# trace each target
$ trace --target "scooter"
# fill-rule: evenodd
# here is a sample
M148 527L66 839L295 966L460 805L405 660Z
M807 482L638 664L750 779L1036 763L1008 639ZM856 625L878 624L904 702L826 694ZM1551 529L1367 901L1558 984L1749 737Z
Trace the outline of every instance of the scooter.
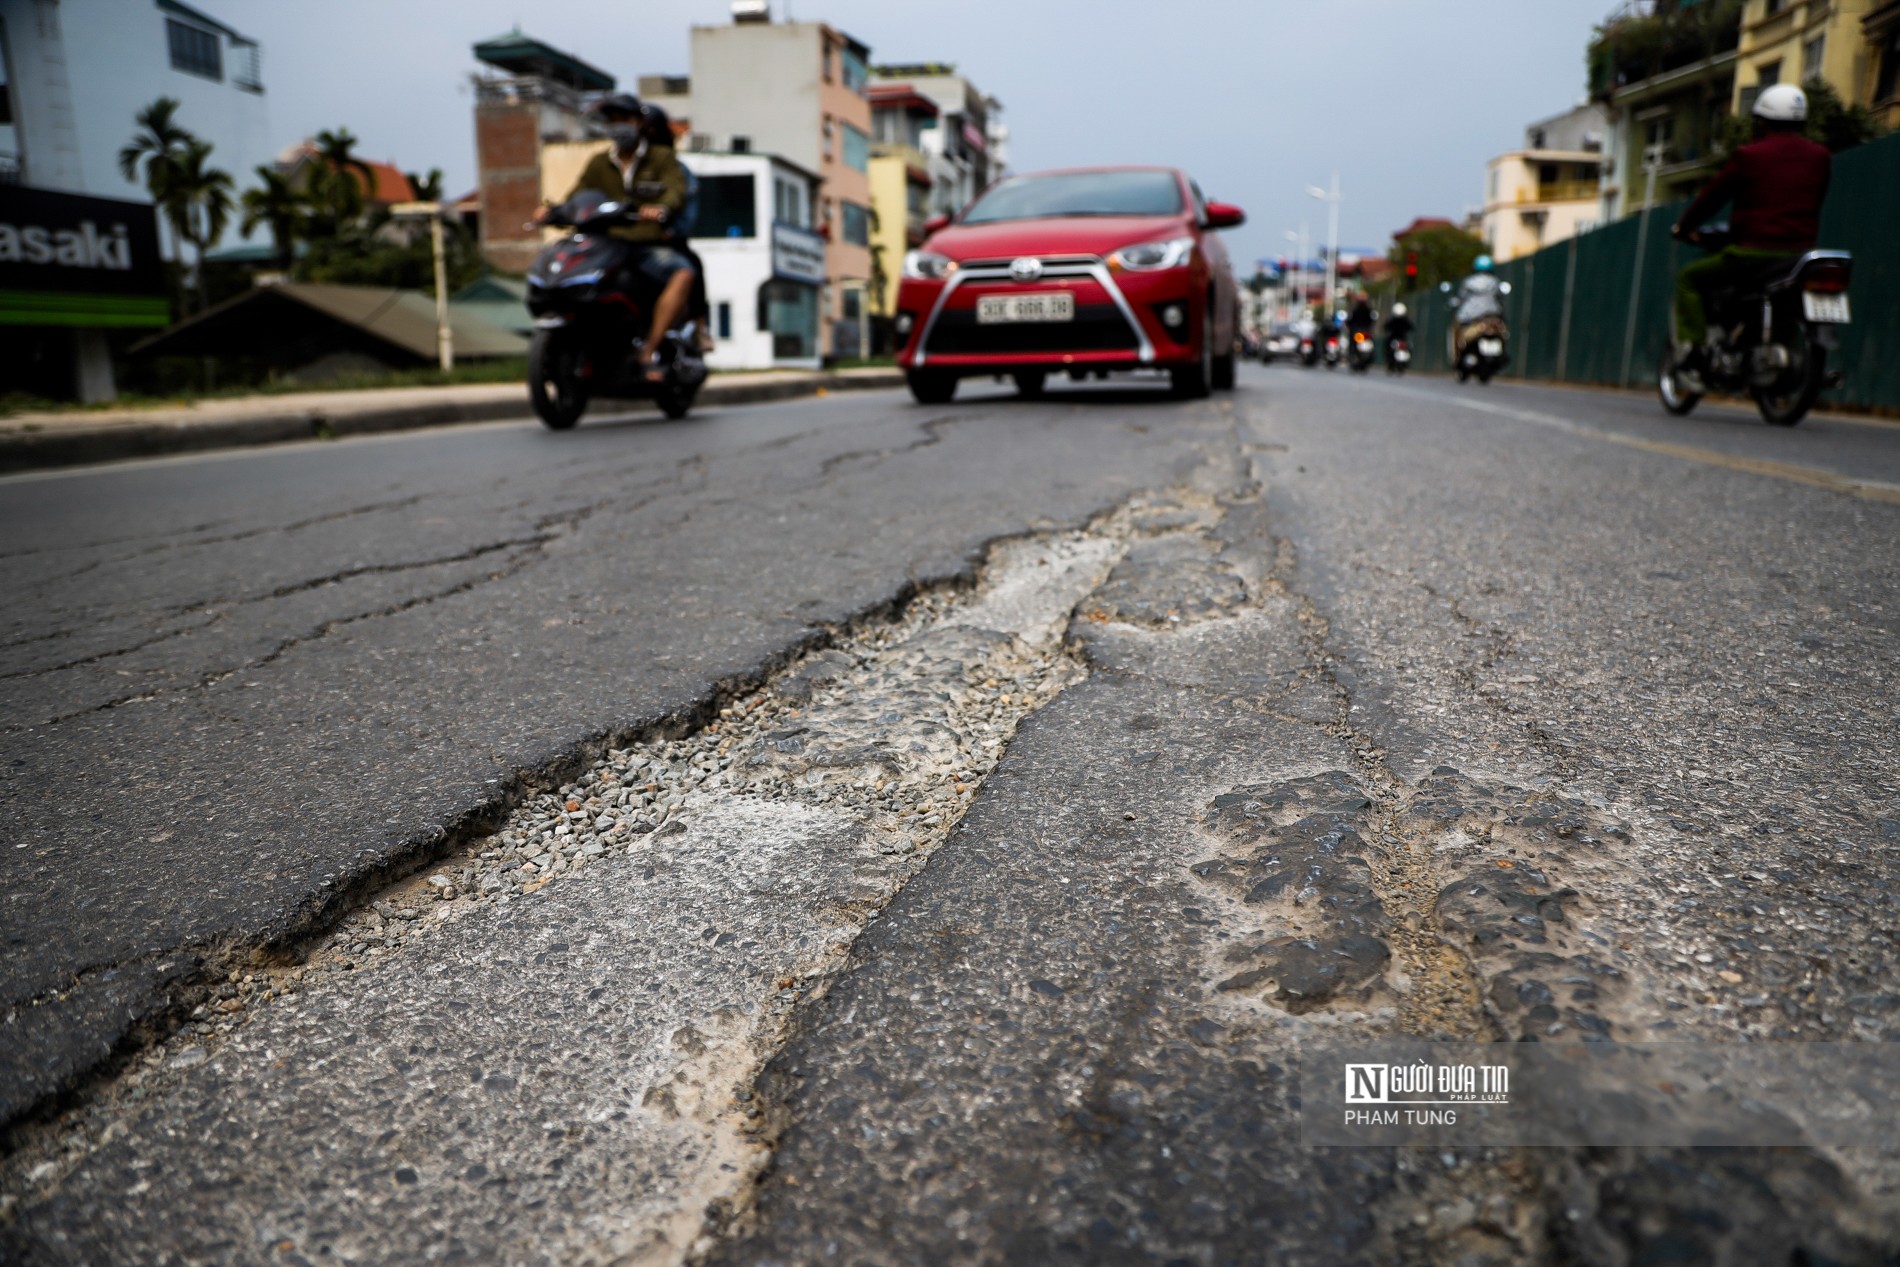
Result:
M573 231L541 252L528 273L527 306L535 319L528 357L529 394L536 414L550 430L574 428L592 398L652 399L669 419L687 415L709 372L695 345L695 327L689 319L666 334L656 356L665 374L658 384L647 381L645 340L658 290L628 266L635 248L609 231L636 221L638 208L589 191L549 213L549 223L571 227Z
M1716 341L1700 376L1702 389L1753 397L1763 418L1773 426L1798 426L1824 391L1843 382L1842 371L1828 368L1829 355L1840 347L1836 328L1852 323L1849 289L1854 261L1848 252L1816 250L1793 261L1774 261L1738 285L1708 297L1709 324ZM1678 354L1671 341L1664 344L1659 360L1659 393L1664 408L1675 416L1687 416L1704 394L1685 383ZM1721 250L1733 240L1725 227L1687 235L1687 241L1711 251Z
M1324 363L1329 370L1337 369L1343 358L1342 344L1340 335L1335 331L1328 331L1325 337L1323 355Z
M1409 340L1400 336L1391 336L1387 339L1385 352L1386 370L1389 375L1403 376L1409 368L1412 358L1412 354Z
M1321 356L1321 351L1317 335L1305 335L1300 338L1298 357L1303 367L1311 368L1318 364Z
M1474 376L1485 385L1509 363L1509 329L1503 317L1491 316L1474 323L1462 348L1454 350L1454 366L1457 379L1462 384ZM1455 344L1457 336L1455 331L1452 336Z
M1362 374L1368 371L1377 358L1371 333L1365 330L1353 330L1351 336L1351 343L1347 355L1348 366L1353 373Z

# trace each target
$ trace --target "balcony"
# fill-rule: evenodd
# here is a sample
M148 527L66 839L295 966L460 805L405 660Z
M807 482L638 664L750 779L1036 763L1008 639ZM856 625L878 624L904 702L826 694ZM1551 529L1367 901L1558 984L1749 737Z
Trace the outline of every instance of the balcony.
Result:
M1578 180L1574 179L1543 183L1537 185L1535 201L1540 204L1580 201L1595 201L1599 195L1599 183L1594 180Z

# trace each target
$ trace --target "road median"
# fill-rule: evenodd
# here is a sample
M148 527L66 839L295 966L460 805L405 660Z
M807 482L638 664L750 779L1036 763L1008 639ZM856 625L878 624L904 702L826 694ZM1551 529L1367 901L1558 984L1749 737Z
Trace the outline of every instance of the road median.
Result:
M23 414L0 420L0 474L122 460L531 417L524 383L436 386L250 396L177 406L74 413ZM771 402L836 391L886 389L903 385L897 370L873 368L823 372L773 372L714 377L699 393L698 408ZM617 408L651 408L650 402L602 402Z

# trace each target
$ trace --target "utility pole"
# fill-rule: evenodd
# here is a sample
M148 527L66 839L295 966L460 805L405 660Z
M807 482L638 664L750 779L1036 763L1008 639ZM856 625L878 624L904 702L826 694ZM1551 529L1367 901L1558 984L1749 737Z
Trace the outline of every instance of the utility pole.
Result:
M1336 170L1333 174L1330 192L1315 186L1309 186L1307 190L1309 196L1330 203L1330 216L1325 293L1326 311L1331 312L1335 303L1338 276L1339 224L1341 197L1339 175Z
M1657 176L1665 151L1663 144L1651 144L1645 151L1645 163L1647 172L1644 205L1639 225L1630 301L1627 317L1619 385L1628 387L1632 368L1636 325L1639 314L1648 235L1655 197Z
M454 368L453 334L449 318L443 220L444 206L439 202L409 202L394 205L390 211L392 218L407 219L427 218L430 222L433 257L436 307L438 361L440 369L446 373Z

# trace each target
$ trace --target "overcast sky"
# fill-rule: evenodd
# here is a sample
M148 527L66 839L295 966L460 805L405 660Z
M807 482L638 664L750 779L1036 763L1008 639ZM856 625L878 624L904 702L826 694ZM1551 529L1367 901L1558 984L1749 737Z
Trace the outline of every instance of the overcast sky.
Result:
M871 46L875 62L951 61L1006 108L1016 170L1094 162L1155 162L1184 166L1212 196L1242 204L1251 222L1230 236L1236 263L1288 253L1282 234L1308 222L1317 241L1325 235L1326 207L1303 192L1341 174L1343 244L1379 248L1417 214L1456 215L1480 202L1486 158L1521 144L1525 124L1575 105L1584 95L1584 43L1615 0L1179 0L1160 4L1127 0L790 0L793 17L831 22ZM475 183L470 45L516 26L631 83L641 73L687 72L689 26L729 21L727 0L364 0L196 0L205 10L262 43L273 143L284 146L323 127L346 126L362 138L362 153L412 170L442 167L453 195Z

